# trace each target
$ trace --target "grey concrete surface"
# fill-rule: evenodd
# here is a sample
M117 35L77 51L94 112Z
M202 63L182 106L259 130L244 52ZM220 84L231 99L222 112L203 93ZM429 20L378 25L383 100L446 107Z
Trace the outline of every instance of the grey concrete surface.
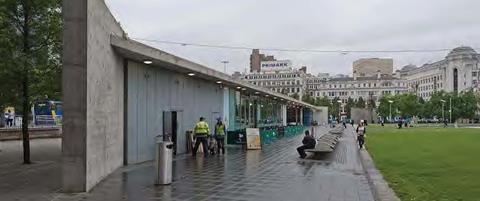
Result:
M300 143L302 136L280 139L271 144L264 146L262 150L250 151L245 151L236 147L228 147L226 155L204 158L200 156L193 158L188 155L177 156L174 163L174 182L168 186L154 186L154 165L150 162L139 165L121 168L96 186L90 193L70 194L57 193L54 200L96 200L100 201L119 200L272 200L315 200L348 201L367 201L374 200L372 193L360 161L358 149L352 132L346 132L340 140L339 144L334 153L324 155L322 160L299 159L295 149ZM326 128L319 128L317 132L317 137L326 132Z
M113 35L124 37L125 34L120 25L113 16L103 0L97 0L95 1L87 0L87 33L88 37L87 46L87 95L86 93L87 114L86 119L87 123L86 134L86 189L88 190L104 178L123 164L124 131L124 59L119 55L115 53L110 43L110 36Z
M63 181L64 191L75 192L82 192L90 189L103 178L115 170L123 164L124 98L124 67L123 58L115 53L110 44L110 36L115 35L123 37L124 33L119 24L112 15L103 0L92 1L82 0L64 1L63 7L64 19L63 73L64 129L65 133L63 143L64 150L63 155Z
M129 164L133 164L146 161L153 160L155 156L155 136L163 134L164 122L162 113L168 111L176 111L178 121L176 142L177 140L177 153L185 153L187 148L186 143L187 138L185 134L187 130L192 130L199 117L203 116L209 124L212 130L218 117L222 117L224 113L223 108L224 89L214 82L210 82L183 74L161 68L153 68L144 64L132 62L128 62L128 98L127 105L128 109L127 126L127 159Z
M63 143L63 162L64 166L63 173L65 176L62 183L65 191L74 192L85 191L86 185L86 117L87 104L86 106L87 90L87 1L81 0L63 1L63 22L64 20L63 37L62 76L63 110L63 131L65 131Z
M43 200L47 201L51 200L56 196L55 192L59 192L61 188L61 139L57 138L55 139L34 139L30 141L31 149L31 156L32 164L28 165L21 164L23 163L22 141L0 141L0 201L20 201Z

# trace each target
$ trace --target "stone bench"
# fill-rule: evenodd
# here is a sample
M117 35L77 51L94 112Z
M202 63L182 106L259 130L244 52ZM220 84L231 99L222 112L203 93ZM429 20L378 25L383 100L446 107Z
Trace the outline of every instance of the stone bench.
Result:
M314 149L308 149L304 150L307 152L311 152L315 154L320 153L326 153L333 152L337 144L340 137L339 135L331 134L332 133L329 133L325 134L321 137L318 140Z

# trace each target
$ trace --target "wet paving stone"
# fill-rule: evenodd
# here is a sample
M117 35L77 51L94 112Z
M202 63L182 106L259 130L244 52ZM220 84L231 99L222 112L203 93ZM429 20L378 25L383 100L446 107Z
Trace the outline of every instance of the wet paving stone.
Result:
M374 200L362 167L351 126L343 135L336 149L333 153L325 155L321 160L299 159L295 148L301 144L302 135L277 140L271 144L265 146L260 150L246 151L236 147L228 147L227 154L205 158L199 156L194 158L188 155L177 156L174 162L173 184L166 186L154 186L154 171L153 162L122 168L97 185L91 192L82 194L72 195L58 194L57 200L97 200L101 201L120 200L176 200L180 201L193 200L278 200L293 201L291 200L368 201ZM317 137L326 132L328 128L318 128Z

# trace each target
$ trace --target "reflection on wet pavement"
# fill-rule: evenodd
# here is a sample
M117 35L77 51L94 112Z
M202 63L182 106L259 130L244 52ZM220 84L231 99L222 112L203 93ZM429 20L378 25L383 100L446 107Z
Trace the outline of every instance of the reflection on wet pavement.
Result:
M302 136L281 139L269 145L264 146L262 150L245 151L238 147L228 147L226 155L214 156L207 158L200 157L192 158L188 155L177 156L174 162L174 180L172 184L167 186L154 186L154 168L151 162L133 166L125 167L111 175L104 181L99 184L89 193L69 195L59 194L56 200L97 200L101 201L118 200L287 200L343 200L347 201L368 200L374 200L363 170L353 136L352 128L349 128L342 137L334 153L325 155L322 160L299 159L295 149L300 144ZM326 132L326 128L319 128L317 137Z

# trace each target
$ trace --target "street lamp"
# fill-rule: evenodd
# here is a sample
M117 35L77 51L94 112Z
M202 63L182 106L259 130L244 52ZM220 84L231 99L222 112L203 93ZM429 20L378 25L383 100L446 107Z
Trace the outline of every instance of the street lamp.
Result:
M340 122L341 114L341 105L342 101L340 100L336 101L339 103L339 119L338 119Z
M445 120L444 117L445 119L444 114L444 105L446 101L442 99L440 100L442 103L442 119L445 123Z
M394 101L390 100L388 101L390 104L390 110L389 119L391 123L392 116L391 112L391 108L392 104Z
M222 61L220 62L224 64L224 73L226 74L227 63L228 65L229 61L228 61Z
M449 99L450 104L449 113L449 122L452 123L452 104L451 95Z

